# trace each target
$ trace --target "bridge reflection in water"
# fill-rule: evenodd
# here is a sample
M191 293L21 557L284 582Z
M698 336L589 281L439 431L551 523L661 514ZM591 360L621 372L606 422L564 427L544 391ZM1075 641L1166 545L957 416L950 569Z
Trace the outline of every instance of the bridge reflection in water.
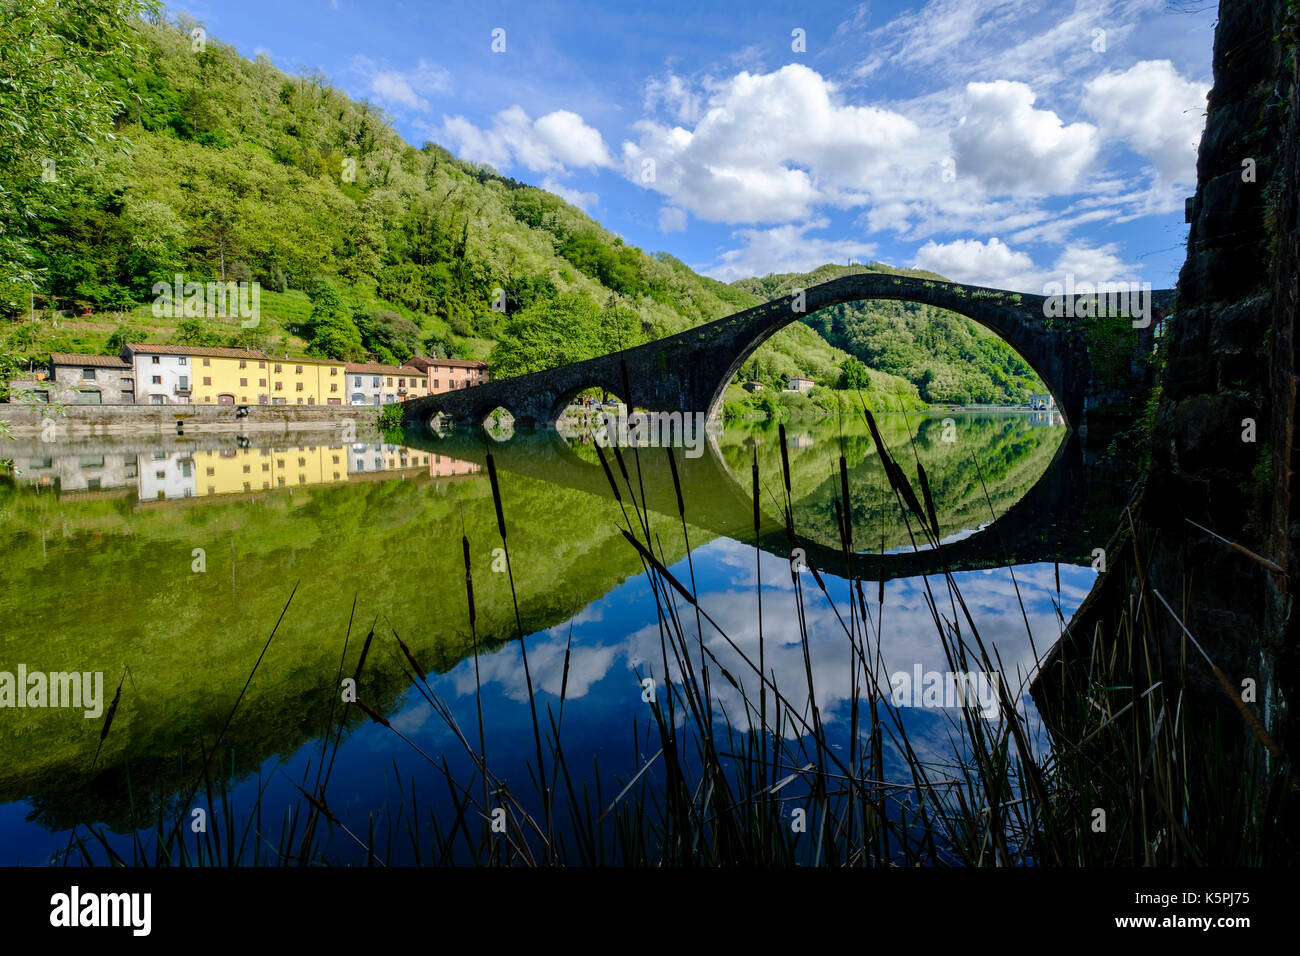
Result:
M1060 423L1043 417L1032 423L1024 412L1005 416L1008 433L1049 432L1031 446L1051 453L1047 465L1019 498L990 513L984 492L996 497L998 476L980 471L979 456L987 450L972 439L958 440L952 454L970 462L962 466L963 496L980 498L944 522L956 503L937 499L941 531L946 537L941 554L927 548L913 549L899 527L883 549L861 549L868 540L880 540L880 509L864 509L857 495L876 500L885 491L883 472L863 427L855 442L845 441L858 549L850 557L853 575L870 580L889 580L948 570L977 570L1037 562L1087 564L1100 541L1092 525L1103 528L1120 501L1114 484L1088 475L1080 442L1073 431L1033 427ZM795 539L792 544L779 511L784 491L775 429L749 433L737 443L730 428L724 437L712 432L699 457L689 458L674 450L689 524L744 543L755 540L750 465L756 452L760 461L762 496L758 545L767 552L789 559L793 547L803 548L811 565L841 576L849 570L829 513L839 488L838 472L812 475L813 488L795 489ZM406 438L412 447L485 467L490 452L501 475L517 474L612 500L613 494L589 436L564 437L555 430L521 430L502 441L483 429L470 427ZM664 449L646 447L621 449L635 497L656 514L677 520L677 499ZM909 441L913 439L935 487L934 461L926 461L926 449L942 448L940 418L913 415L890 450L914 481L916 473ZM805 440L792 433L790 455L794 471ZM821 448L816 465L839 467ZM957 414L958 429L971 425L975 417ZM885 512L897 512L891 495L881 506ZM613 455L607 452L613 474L618 475Z

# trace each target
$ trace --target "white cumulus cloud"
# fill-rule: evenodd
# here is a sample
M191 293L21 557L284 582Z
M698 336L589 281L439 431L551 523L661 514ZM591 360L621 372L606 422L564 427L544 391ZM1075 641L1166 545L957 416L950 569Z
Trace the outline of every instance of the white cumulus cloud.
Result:
M380 66L368 58L358 56L352 62L352 69L366 77L368 94L381 104L390 107L399 107L418 112L426 112L431 108L426 96L444 94L451 91L451 78L449 72L424 59L419 60L415 69L406 71Z
M558 110L532 120L522 107L515 105L494 114L489 128L480 128L462 116L444 117L438 136L463 159L487 163L500 169L521 165L534 172L563 175L573 168L593 169L612 165L611 153L599 131L586 124L582 117L570 111Z
M1067 274L1073 275L1076 281L1087 281L1091 283L1138 280L1140 270L1121 259L1116 244L1096 246L1086 243L1073 243L1065 246L1049 267L1040 267L1028 253L1012 248L995 236L988 240L960 239L947 243L927 242L917 250L912 267L937 273L955 281L1043 295L1045 284L1050 281L1063 282Z
M920 136L917 125L897 112L877 107L842 103L833 84L808 67L792 64L767 74L739 73L727 80L713 83L699 120L691 129L646 119L634 125L640 138L623 143L624 168L629 179L664 194L672 203L705 220L724 222L793 222L806 219L818 204L849 205L863 200L865 190L888 181L890 168ZM653 177L646 175L647 161L653 162Z
M870 257L876 253L876 245L852 239L835 239L806 236L807 232L826 228L830 222L822 218L801 224L789 224L766 229L740 229L732 237L743 240L744 246L724 252L715 265L702 271L717 279L728 282L740 278L778 273L809 271L823 264Z
M1128 143L1133 150L1151 162L1156 172L1158 187L1194 184L1197 149L1205 123L1206 96L1210 85L1182 78L1169 60L1140 61L1126 71L1105 73L1089 81L1085 87L1083 106L1097 122L1105 136L1116 136Z
M1032 108L1037 97L1027 84L1009 81L999 81L967 84L965 95L966 114L951 136L959 176L973 176L982 187L995 193L1034 193L1046 195L1073 192L1098 153L1099 143L1096 126L1080 122L1065 125L1054 111Z

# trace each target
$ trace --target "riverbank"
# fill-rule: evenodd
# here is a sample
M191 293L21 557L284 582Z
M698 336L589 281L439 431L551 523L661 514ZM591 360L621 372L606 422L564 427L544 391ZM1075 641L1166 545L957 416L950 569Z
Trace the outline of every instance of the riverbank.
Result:
M75 405L56 408L43 405L0 404L0 429L14 438L39 437L46 441L105 436L139 436L202 433L242 433L285 434L326 431L355 435L360 428L373 429L377 425L378 409L368 406L318 406L260 405L247 407L199 405Z

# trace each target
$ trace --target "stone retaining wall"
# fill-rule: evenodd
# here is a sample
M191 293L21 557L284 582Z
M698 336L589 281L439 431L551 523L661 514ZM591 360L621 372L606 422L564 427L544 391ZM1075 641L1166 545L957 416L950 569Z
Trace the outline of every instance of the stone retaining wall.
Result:
M336 431L348 421L355 422L358 430L374 429L379 410L368 406L248 406L246 417L239 417L237 407L204 405L63 405L61 415L47 405L0 404L0 422L7 423L12 437L43 437L47 440L97 436L128 435L175 435L180 422L183 433L288 433L326 429Z

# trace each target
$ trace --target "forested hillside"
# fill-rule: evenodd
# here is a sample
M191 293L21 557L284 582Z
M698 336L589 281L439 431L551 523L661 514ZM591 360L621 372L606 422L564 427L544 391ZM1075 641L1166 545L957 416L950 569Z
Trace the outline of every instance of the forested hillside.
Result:
M63 36L87 36L84 30L60 30L58 4L41 3L52 24L24 23L29 36L0 36L0 52L25 42L46 45L52 58L81 54L91 75L80 78L112 106L112 137L59 157L53 179L37 183L24 251L6 256L0 291L5 376L22 363L43 362L50 351L102 351L132 340L253 346L280 353L400 362L415 353L491 360L496 374L509 375L569 362L682 330L759 303L757 295L698 275L669 254L646 255L556 196L460 160L432 142L415 149L400 138L377 107L349 99L321 76L287 76L264 57L252 62L209 35L196 42L191 21L167 22L152 14L124 25L122 50L66 50ZM242 329L238 319L157 318L151 308L155 281L172 282L177 272L192 280L258 281L262 288L260 322ZM798 325L778 336L758 354L763 376L774 385L796 373L834 386L847 355ZM33 180L40 180L43 158L28 155ZM906 384L881 375L873 380L907 392Z
M1047 391L1027 363L1003 340L971 320L948 311L913 302L876 301L829 307L807 316L803 322L820 333L829 343L852 354L874 369L900 376L915 384L926 401L939 404L982 404L1020 402L1030 393ZM942 276L918 270L894 269L875 262L868 266L825 265L809 273L776 275L733 282L733 287L766 300L853 272L881 272L943 280Z

